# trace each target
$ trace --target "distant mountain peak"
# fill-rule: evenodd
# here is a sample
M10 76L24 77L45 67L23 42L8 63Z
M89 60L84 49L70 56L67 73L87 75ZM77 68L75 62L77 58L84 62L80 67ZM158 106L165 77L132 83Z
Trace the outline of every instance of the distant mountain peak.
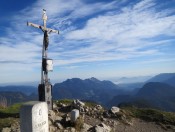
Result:
M92 78L84 79L84 80L76 78L71 79L64 81L65 82L55 84L53 88L53 98L56 99L64 99L62 98L74 99L76 98L86 100L91 100L100 103L104 103L109 101L112 97L121 92L123 92L118 86L109 81L101 81L95 78L96 77L90 77Z
M89 80L97 82L98 81L100 80L96 79L98 78L93 77L89 78Z
M173 78L171 77L175 77L175 73L163 73L159 74L148 80L147 82L163 82L167 80Z
M63 82L72 82L77 81L81 81L81 79L79 78L70 78L72 79L68 79L65 81Z

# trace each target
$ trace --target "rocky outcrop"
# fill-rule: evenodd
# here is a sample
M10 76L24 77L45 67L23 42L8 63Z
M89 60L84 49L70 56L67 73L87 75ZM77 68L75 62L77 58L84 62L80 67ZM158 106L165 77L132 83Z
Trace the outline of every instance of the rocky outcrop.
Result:
M84 123L82 128L81 131L82 132L87 132L89 130L91 130L89 129L93 127L92 126L86 123Z
M135 118L131 118L133 117L129 115L127 115L131 113L124 109L121 109L115 106L108 110L106 110L100 105L90 104L77 100L76 100L71 103L56 103L54 104L54 108L53 110L49 110L48 115L49 128L49 132L114 132L119 131L123 132L125 131L129 132L134 131L144 131L142 132L153 131L165 132L168 130L175 130L174 126L169 126L166 128L167 130L162 129L161 127L152 123L145 122L142 120ZM16 121L9 127L4 128L3 127L2 132L20 132L19 123L20 122L15 120ZM79 115L74 122L71 122L71 112L74 107L79 108L84 110L79 113Z
M117 107L113 107L109 110L106 110L100 105L91 104L87 105L83 102L79 100L75 100L70 104L58 103L54 103L54 109L48 111L48 118L49 128L49 132L55 132L59 131L64 132L73 132L77 131L84 132L109 132L111 131L111 127L114 123L115 125L115 121L111 121L110 118L118 118L119 112L120 114L120 109ZM2 132L20 132L19 125L19 121L17 124L13 124L11 127L3 129ZM90 120L89 121L85 118L89 117ZM75 111L74 113L70 111ZM78 115L76 112L76 111L78 111ZM74 121L71 121L71 117L72 119Z
M71 128L78 127L82 129L80 131L84 132L89 131L96 132L107 132L111 130L111 128L103 123L93 126L88 124L84 122L85 115L86 115L95 119L101 120L101 122L105 122L106 120L103 114L105 110L104 109L101 105L94 105L93 107L89 107L85 105L85 103L79 100L74 100L70 105L62 104L64 103L59 103L59 105L55 106L53 111L50 110L49 113L49 119L50 131L62 131L60 130L69 131L73 131L75 130ZM76 109L80 111L80 117L78 118L81 118L81 123L83 123L83 126L81 127L79 126L80 124L80 122L73 122L69 121L71 120L70 112L71 113L72 109ZM63 113L64 110L69 112ZM61 111L62 115L60 114L58 115L59 111L60 113Z
M118 113L120 110L120 108L115 106L113 106L110 110L111 113L114 114Z
M5 128L4 129L3 127L2 132L11 132L11 128L7 127Z
M6 127L2 129L2 132L20 132L20 127L19 122L15 121L11 126L12 127Z
M72 110L74 108L79 110L80 112L84 112L85 110L84 109L85 103L84 103L77 99L78 100L73 100L72 105L71 103Z
M111 130L111 128L103 123L100 124L95 126L94 126L87 131L91 132L110 132Z

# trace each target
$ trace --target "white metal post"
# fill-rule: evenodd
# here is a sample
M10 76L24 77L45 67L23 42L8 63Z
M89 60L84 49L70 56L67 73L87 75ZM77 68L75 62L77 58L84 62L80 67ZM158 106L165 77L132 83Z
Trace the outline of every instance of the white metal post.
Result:
M52 97L51 93L52 89L51 91L52 86L49 81L48 76L48 71L43 69L43 60L45 59L47 63L47 47L45 47L46 43L48 43L46 39L46 37L49 37L44 35L48 35L48 34L53 32L54 33L58 33L59 35L59 31L57 30L51 29L46 27L46 23L47 19L46 10L43 9L43 13L42 17L43 21L43 26L28 22L27 23L28 26L33 26L33 27L41 29L44 33L43 41L42 52L42 57L41 74L41 84L39 86L39 91L40 91L39 96L39 100L42 101L46 101L48 105L48 108L51 109L52 109ZM40 89L40 87L45 87L43 88Z

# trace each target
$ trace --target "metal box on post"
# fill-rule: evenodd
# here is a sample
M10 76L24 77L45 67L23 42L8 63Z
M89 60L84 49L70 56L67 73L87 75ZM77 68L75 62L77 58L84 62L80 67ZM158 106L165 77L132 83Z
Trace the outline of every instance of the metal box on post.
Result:
M43 71L50 72L48 71L53 71L53 60L51 59L47 59L49 58L45 59L47 58L43 58L42 67L43 67Z

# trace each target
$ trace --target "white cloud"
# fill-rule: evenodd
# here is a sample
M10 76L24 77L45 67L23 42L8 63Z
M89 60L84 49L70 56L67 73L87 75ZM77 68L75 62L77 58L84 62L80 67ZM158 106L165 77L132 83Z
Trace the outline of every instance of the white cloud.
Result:
M162 35L169 36L173 36L170 33L174 31L173 24L175 20L175 16L169 16L174 10L164 10L164 13L155 10L156 6L153 0L144 0L132 6L125 7L125 9L120 12L116 11L104 14L88 20L84 28L75 30L70 32L66 34L66 39L75 40L84 42L88 40L96 40L88 47L78 50L72 52L75 53L87 53L87 56L93 52L95 52L98 57L98 60L109 60L117 60L121 57L116 57L116 55L121 56L125 55L128 58L137 57L132 54L128 51L132 51L135 54L140 54L140 49L144 50L145 53L152 51L151 45L154 46L155 42L147 39L153 39ZM162 44L164 42L161 40L157 40L156 43ZM109 54L113 57L109 57L108 51L114 51ZM101 56L102 52L106 57ZM161 51L156 51L155 54L159 54L157 53ZM149 55L148 53L144 55ZM149 54L152 55L154 54Z
M175 60L174 58L168 58L170 59L164 58L155 58L157 59L153 58L155 59L146 60L139 62L142 64L150 64L162 62L161 63L163 62L164 63L170 62L174 62Z
M50 35L49 57L55 60L53 65L60 66L69 66L66 68L76 68L80 63L91 62L125 60L147 56L153 56L160 55L161 51L154 46L164 45L168 43L171 43L175 40L167 38L163 40L155 39L162 35L172 37L175 32L175 25L174 27L175 16L171 13L175 13L175 9L168 9L156 10L157 6L161 7L153 0L140 0L140 2L135 3L124 0L119 1L105 2L86 3L80 0L70 0L65 2L64 0L53 0L46 3L45 1L39 0L31 6L24 9L11 18L11 27L6 28L6 32L7 36L0 37L0 50L1 56L0 60L1 66L5 72L9 70L12 65L18 71L27 69L33 71L37 68L40 69L41 56L41 52L43 37L42 32L37 29L26 26L26 22L29 21L35 23L42 24L42 10L43 8L47 9L48 21L48 26L52 28L59 29L61 34L57 35L54 34ZM84 26L79 27L77 20L82 21ZM130 3L125 6L121 5L125 2Z
M165 16L165 11L162 17L159 12L157 12L148 10L144 11L139 11L139 12L133 8L125 12L117 13L115 12L111 15L102 15L95 18L89 19L86 25L83 29L76 30L69 33L66 37L68 39L74 39L78 40L89 39L94 39L108 41L108 40L120 43L124 43L128 40L133 39L137 41L140 39L144 38L148 38L155 37L162 34L166 34L172 30L174 30L170 27L172 27L175 20L175 16ZM169 12L167 12L166 15L169 15Z
M133 9L139 11L141 11L152 7L156 5L153 0L143 0L138 3L134 5Z

